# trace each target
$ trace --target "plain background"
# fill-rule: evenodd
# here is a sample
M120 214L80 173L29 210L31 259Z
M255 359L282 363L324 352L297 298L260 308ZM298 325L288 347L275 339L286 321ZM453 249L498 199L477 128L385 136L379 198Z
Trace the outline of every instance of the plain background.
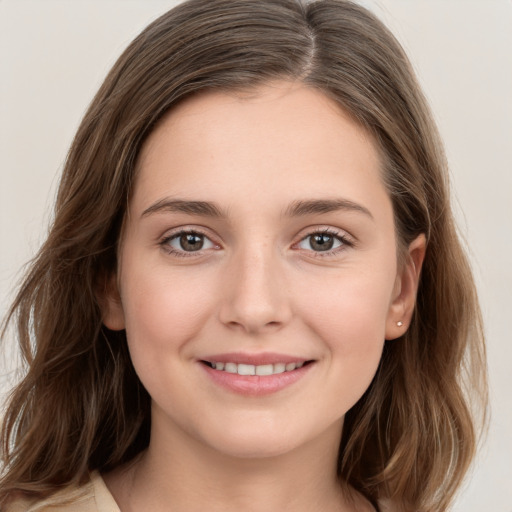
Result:
M457 512L512 512L512 338L509 328L512 304L512 0L367 0L360 2L372 9L390 26L409 54L431 104L445 142L452 175L454 204L462 233L470 251L482 303L488 341L492 415L488 437L453 510ZM0 316L4 315L15 284L21 276L21 267L35 252L44 238L58 179L69 145L87 105L113 62L133 37L152 20L178 2L169 0L0 0ZM14 378L15 361L8 343L2 350L0 392L5 393Z

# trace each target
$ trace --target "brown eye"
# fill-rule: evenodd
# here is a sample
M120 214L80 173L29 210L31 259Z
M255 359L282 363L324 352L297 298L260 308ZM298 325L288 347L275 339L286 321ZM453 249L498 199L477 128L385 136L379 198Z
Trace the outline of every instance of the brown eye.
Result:
M164 240L163 245L167 246L173 253L188 253L197 252L206 249L211 249L215 247L215 244L206 236L200 233L189 231L185 232L180 232Z
M334 236L327 234L315 234L310 237L310 245L313 250L318 251L326 251L332 249L334 245Z
M204 244L204 236L199 234L191 233L184 233L179 238L179 244L181 249L188 252L197 251L202 249Z
M299 249L304 249L316 252L326 252L340 248L344 245L348 245L342 235L336 235L326 232L320 232L311 234L303 238L298 245Z

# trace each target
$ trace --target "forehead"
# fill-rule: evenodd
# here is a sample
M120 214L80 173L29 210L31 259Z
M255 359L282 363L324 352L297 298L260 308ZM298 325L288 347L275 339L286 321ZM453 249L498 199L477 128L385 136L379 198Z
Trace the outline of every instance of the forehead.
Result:
M376 144L370 134L346 114L341 107L321 91L293 82L276 82L245 91L237 92L212 91L201 93L182 102L166 116L146 141L139 156L135 195L148 201L157 199L153 196L163 192L195 195L209 192L233 194L238 186L241 193L254 192L265 184L270 186L265 191L269 199L277 194L285 199L286 195L302 194L307 186L310 196L317 194L325 196L331 187L344 188L331 193L350 193L357 196L365 185L371 182L382 187L380 176L380 160Z

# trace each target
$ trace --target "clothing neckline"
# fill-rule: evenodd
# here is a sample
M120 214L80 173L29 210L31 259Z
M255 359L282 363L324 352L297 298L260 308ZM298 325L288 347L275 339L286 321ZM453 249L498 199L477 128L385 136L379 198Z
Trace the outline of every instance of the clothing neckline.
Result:
M122 512L106 485L106 484L98 470L94 470L90 475L91 483L93 488L94 498L98 512Z

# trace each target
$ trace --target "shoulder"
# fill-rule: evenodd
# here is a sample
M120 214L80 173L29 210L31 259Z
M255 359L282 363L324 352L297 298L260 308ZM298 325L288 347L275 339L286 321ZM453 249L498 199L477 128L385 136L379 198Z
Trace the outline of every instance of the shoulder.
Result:
M100 512L95 505L94 495L91 484L88 484L82 487L70 487L53 494L49 497L44 499L24 497L17 497L12 500L6 505L5 512Z
M2 512L120 512L116 504L105 485L99 473L95 472L91 474L91 480L84 485L79 487L68 487L42 500L38 499L22 497L17 497L7 504L2 510Z

